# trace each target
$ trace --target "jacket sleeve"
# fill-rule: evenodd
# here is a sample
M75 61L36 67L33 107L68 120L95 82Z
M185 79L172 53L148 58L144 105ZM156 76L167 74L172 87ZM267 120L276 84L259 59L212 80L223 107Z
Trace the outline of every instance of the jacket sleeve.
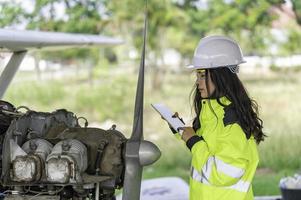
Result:
M215 186L222 186L220 187L232 186L236 184L241 180L245 173L248 162L246 155L247 140L241 128L238 124L234 124L224 127L222 124L215 126L211 126L214 127L207 132L202 133L203 140L199 141L193 145L191 150L192 154L192 178L205 184L209 184Z
M175 133L174 136L179 140L184 141L181 139L181 135L179 133Z

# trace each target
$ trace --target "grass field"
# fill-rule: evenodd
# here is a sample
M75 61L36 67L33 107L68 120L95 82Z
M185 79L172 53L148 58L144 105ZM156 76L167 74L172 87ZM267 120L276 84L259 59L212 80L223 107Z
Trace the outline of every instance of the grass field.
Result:
M279 194L278 184L281 177L294 174L301 169L301 136L300 132L301 126L301 105L299 101L301 97L301 72L278 72L267 75L242 75L241 78L250 94L260 105L260 115L264 122L264 130L267 135L266 141L259 145L260 159L259 167L253 183L255 195L270 195ZM129 137L131 131L137 75L125 74L114 75L112 71L104 74L102 78L94 81L92 86L82 79L67 78L63 80L50 80L41 82L35 81L23 81L19 80L13 83L4 99L10 101L16 106L23 105L39 111L52 111L59 108L65 108L74 112L79 116L84 116L93 124L103 125L107 123L116 123L119 130ZM191 74L167 74L164 80L164 84L161 91L155 91L151 89L149 76L146 77L145 95L144 126L145 138L157 144L162 152L162 158L154 165L144 169L144 178L167 176L179 176L188 181L190 161L190 155L183 143L173 137L164 121L152 110L150 103L163 101L175 111L179 112L186 122L191 122L192 117L189 101L189 96L195 76ZM18 78L22 79L23 74L18 74Z

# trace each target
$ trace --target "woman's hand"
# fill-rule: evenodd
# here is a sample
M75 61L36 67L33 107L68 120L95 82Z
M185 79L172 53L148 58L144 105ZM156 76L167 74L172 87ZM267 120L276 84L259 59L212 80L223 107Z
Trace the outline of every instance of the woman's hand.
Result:
M179 132L173 128L161 115L161 118L167 122L169 127L173 134L175 134ZM184 123L182 119L181 117L180 119L178 112L176 112L171 116L174 118L178 118Z
M184 130L183 131L181 139L182 137L182 141L183 139L186 143L192 136L196 135L196 134L193 128L191 127L182 127L178 129Z

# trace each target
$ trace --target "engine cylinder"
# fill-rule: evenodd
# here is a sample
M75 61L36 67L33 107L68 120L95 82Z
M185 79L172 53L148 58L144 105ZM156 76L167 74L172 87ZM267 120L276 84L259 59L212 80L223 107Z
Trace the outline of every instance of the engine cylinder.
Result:
M39 180L41 177L41 160L36 156L32 155L29 155L25 156L17 156L15 160L12 163L12 172L11 174L12 180L19 182L29 182Z
M33 139L26 142L22 145L22 149L27 153L32 153L36 155L39 155L43 161L45 161L48 155L51 151L53 147L53 146L51 143L46 140L42 139Z
M28 141L23 144L22 148L26 154L27 155L21 155L16 157L12 162L12 175L11 175L13 180L19 182L28 182L40 180L43 174L45 164L44 163L48 154L50 153L52 148L52 144L47 141L43 139L33 139Z
M68 183L68 182L72 183L81 181L80 173L86 171L88 163L87 162L87 149L85 145L79 141L75 139L68 139L60 142L55 145L52 150L51 154L49 154L46 160L46 172L47 180L51 182L64 183Z

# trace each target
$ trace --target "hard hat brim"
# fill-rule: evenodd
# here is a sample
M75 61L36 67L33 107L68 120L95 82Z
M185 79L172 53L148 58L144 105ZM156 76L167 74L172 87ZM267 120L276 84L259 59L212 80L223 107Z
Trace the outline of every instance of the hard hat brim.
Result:
M199 69L212 69L226 67L230 66L230 65L214 66L210 67L206 66L196 66L192 64L187 64L186 67L186 69L194 70ZM234 65L238 65L246 63L246 62L247 61L243 60L241 61L237 64L232 64Z
M206 69L206 67L199 66L195 66L191 64L187 64L189 65L186 65L186 69L194 70L199 69ZM207 68L208 68L208 67L207 66Z

